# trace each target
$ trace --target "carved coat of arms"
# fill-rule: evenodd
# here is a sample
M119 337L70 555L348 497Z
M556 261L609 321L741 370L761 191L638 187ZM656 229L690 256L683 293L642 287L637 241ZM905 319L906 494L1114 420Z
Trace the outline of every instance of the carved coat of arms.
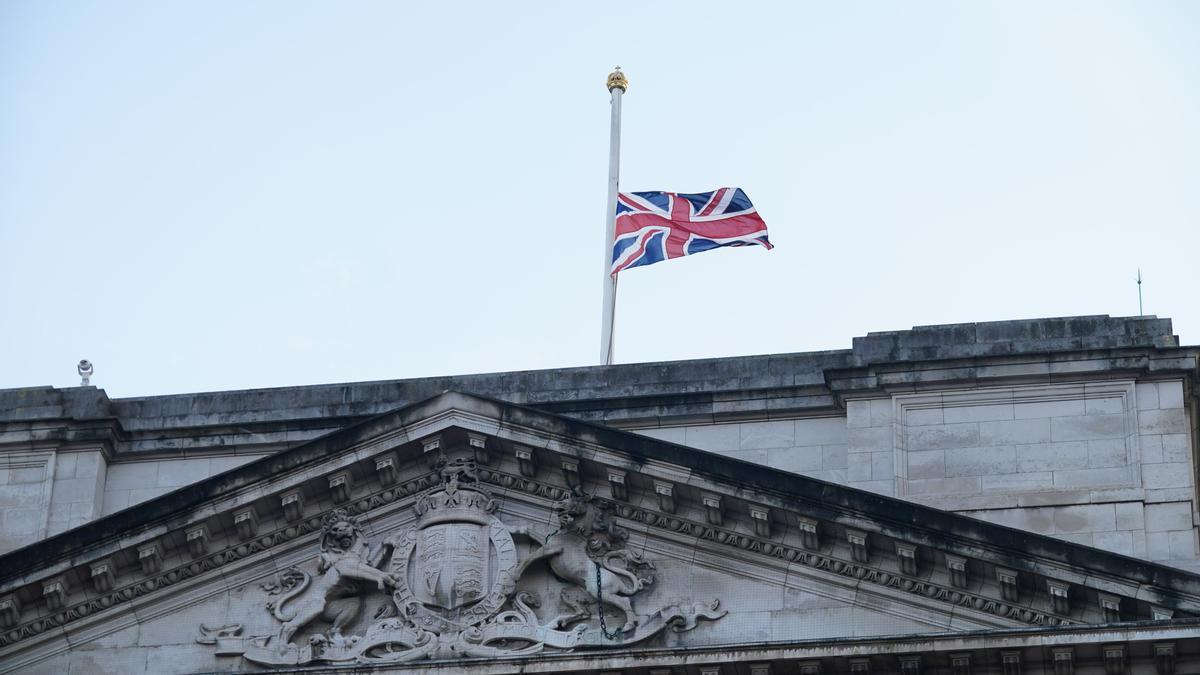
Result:
M414 506L418 522L396 539L389 539L394 548L390 569L398 581L393 597L401 613L422 629L444 632L453 628L463 630L484 622L498 611L515 589L518 563L515 544L509 530L494 514L496 503L476 482L473 461L459 460L442 464L443 485L420 496Z
M602 504L577 491L553 506L560 527L546 534L527 527L509 527L495 516L496 504L488 490L477 481L475 463L467 456L439 460L440 483L419 495L413 507L417 518L411 527L385 539L377 549L370 547L356 519L337 509L328 517L322 534L316 576L295 567L283 571L267 586L267 609L281 625L275 634L241 637L242 626L202 627L198 642L216 645L218 654L237 654L264 665L301 665L314 662L378 664L400 663L427 658L493 657L528 655L549 647L564 649L628 645L671 627L676 631L692 629L700 619L714 620L724 615L717 601L639 611L634 604L636 595L653 582L653 564L623 546L628 533L610 519ZM561 583L567 611L539 618L537 595L516 590L522 575L540 560ZM382 612L361 636L343 634L359 615L365 595L390 590L394 611ZM319 618L331 626L310 636L306 644L295 644L292 637ZM513 535L530 539L535 547L520 560ZM615 611L624 619L611 627L604 619Z

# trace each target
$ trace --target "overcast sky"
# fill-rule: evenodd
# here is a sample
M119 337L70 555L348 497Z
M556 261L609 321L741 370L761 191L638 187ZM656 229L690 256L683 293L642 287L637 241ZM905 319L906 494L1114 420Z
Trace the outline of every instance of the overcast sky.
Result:
M1137 315L1136 271L1143 270L1146 313L1170 317L1185 344L1200 344L1200 3L1190 2L463 3L459 2L63 2L6 0L0 14L0 387L78 385L75 363L86 356L97 364L93 383L117 397L595 364L598 358L609 111L605 75L619 63L632 83L624 101L622 189L690 191L740 185L756 203L777 249L726 249L629 271L621 276L617 317L617 362L849 348L853 336L916 325L1072 315Z

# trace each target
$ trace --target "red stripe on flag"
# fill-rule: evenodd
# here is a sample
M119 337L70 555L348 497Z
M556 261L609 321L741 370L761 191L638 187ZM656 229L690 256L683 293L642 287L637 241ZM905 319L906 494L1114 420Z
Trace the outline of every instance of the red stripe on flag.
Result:
M711 215L712 213L721 202L723 199L725 194L728 190L728 188L720 188L715 192L713 196L698 215L703 216Z

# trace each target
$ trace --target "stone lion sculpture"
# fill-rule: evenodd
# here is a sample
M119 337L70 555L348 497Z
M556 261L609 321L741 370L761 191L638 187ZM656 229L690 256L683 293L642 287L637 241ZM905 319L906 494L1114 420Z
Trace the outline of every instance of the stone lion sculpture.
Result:
M326 519L321 536L317 572L315 576L295 567L290 568L279 575L274 583L263 586L270 596L266 607L281 623L278 648L281 654L286 652L294 634L318 617L332 623L327 638L334 643L345 641L341 631L357 617L361 608L363 591L360 582L372 582L381 592L397 584L396 578L378 569L392 549L392 544L386 542L375 551L371 551L359 522L342 509L335 509Z
M538 560L546 560L555 577L586 592L590 598L617 608L625 614L625 622L618 632L630 632L645 618L637 613L633 606L631 597L654 581L649 572L655 567L637 553L623 548L628 533L609 518L605 505L577 491L566 498L554 503L553 508L559 524L559 530L545 538L525 528L519 531L541 544L521 564L516 573L518 578L527 566Z

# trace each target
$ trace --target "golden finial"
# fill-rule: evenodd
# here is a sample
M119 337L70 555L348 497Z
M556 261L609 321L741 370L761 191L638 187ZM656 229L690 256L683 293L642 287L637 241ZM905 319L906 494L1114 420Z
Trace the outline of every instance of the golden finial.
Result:
M627 91L628 81L625 75L621 70L620 66L616 66L614 71L608 75L607 82L607 89L610 91L617 88L621 89L623 92Z

